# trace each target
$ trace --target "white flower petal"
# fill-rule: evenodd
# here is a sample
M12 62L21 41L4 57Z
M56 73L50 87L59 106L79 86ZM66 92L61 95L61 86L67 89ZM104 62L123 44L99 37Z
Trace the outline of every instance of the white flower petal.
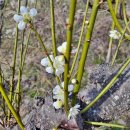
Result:
M37 15L37 10L34 8L30 9L30 12L29 13L31 17L33 17Z
M61 76L59 75L62 74L64 72L64 68L62 67L58 69L56 69L56 72L55 72L57 76Z
M53 55L49 55L50 58L53 62L54 60L54 56Z
M53 70L52 67L46 67L46 71L49 73L53 74Z
M114 30L110 31L110 32L109 36L114 39L118 39L122 36L121 35L117 30Z
M53 106L56 108L54 109L58 109L61 108L63 104L62 105L62 101L58 100L57 101L53 103Z
M77 109L80 108L80 105L77 104L73 107Z
M53 89L53 94L58 94L59 93L61 89L59 85L55 85L57 86Z
M20 21L18 25L18 29L20 30L24 30L26 26L26 23L22 21Z
M22 15L28 13L28 8L24 6L21 6L20 8L20 12Z
M66 50L66 48L67 42L63 42L65 43L61 43L63 44L56 49L61 53L65 54Z
M72 84L70 85L68 85L68 90L69 92L73 91L74 87Z
M48 66L49 62L48 58L43 58L41 61L41 65L46 66Z
M13 18L17 23L23 20L23 16L16 14L15 14Z
M68 118L69 120L72 116L72 118L75 118L77 114L78 114L80 110L78 108L81 106L77 104L73 107L71 109L70 107Z
M64 82L61 83L62 88L64 88Z

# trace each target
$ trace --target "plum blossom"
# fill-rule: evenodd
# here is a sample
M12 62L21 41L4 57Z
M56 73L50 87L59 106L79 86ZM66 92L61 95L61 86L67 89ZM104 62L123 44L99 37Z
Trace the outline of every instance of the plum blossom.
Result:
M64 95L63 97L64 93L64 81L63 83L62 81L61 86L57 85L56 86L53 90L53 96L54 94L53 98L55 99L58 99L62 101L63 103L64 101ZM68 91L71 92L73 91L74 86L71 84L69 84L68 87ZM62 88L61 89L61 87L62 87Z
M64 82L62 82L61 85L56 85L56 86L53 90L53 99L55 99L62 102L61 108L64 103ZM71 84L69 84L68 87L68 91L71 93L73 90L74 86ZM53 106L55 107L54 104ZM56 109L57 109L57 108L56 107Z
M122 36L121 35L117 30L114 30L110 31L110 32L109 36L114 39L118 39Z
M80 110L79 111L80 105L76 104L74 107L70 108L68 116L68 119L73 118L75 118L77 114L78 114Z
M34 8L33 8L29 10L30 9L24 6L21 6L20 9L20 14L15 14L13 18L14 18L14 19L18 24L18 29L20 30L24 30L26 26L26 24L31 22L34 16L35 17L37 14L37 10Z
M53 63L53 67L55 68L55 75L57 75L58 76L64 72L64 68L65 60L63 55L56 56L54 59L53 55L50 55L50 57ZM53 74L54 72L54 71L48 58L44 58L41 60L41 64L46 67L46 71L49 73Z

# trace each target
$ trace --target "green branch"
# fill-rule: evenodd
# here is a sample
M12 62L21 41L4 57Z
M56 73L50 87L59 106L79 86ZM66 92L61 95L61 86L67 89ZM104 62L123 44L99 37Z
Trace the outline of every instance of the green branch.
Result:
M128 129L129 128L130 130L130 127L122 125L117 124L105 123L101 122L97 122L85 121L86 124L94 125L99 126L105 126L109 127L116 128Z
M76 5L77 0L71 0L70 3L69 16L69 20L66 22L68 22L67 25L67 44L65 56L65 60L64 75L64 107L67 114L68 114L68 108L69 110L68 105L68 84L70 76L69 75L69 67L70 57L71 45L72 41L73 27L75 13Z
M74 88L73 95L72 105L75 105L76 101L76 95L78 94L80 87L83 74L84 70L85 63L88 52L91 39L92 35L93 29L95 22L98 10L99 2L99 0L95 0L93 5L92 12L90 18L88 27L85 40L83 47L82 53L81 56L79 63L78 70L77 79L77 83Z
M50 0L50 5L51 19L51 28L52 36L53 50L54 57L56 57L57 53L56 41L55 30L55 22L54 9L54 0Z
M85 13L83 21L80 35L78 44L77 51L74 57L74 59L72 63L72 66L70 70L70 77L74 69L78 56L81 45L81 43L83 35L85 25L86 19L87 14L90 0L87 0L86 9L85 8Z

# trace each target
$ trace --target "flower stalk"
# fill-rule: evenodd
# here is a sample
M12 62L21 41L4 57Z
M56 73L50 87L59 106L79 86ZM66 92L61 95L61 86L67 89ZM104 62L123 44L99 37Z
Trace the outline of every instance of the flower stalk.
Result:
M69 67L70 55L71 47L72 39L73 29L74 17L75 13L76 5L77 0L71 0L70 3L69 15L69 19L67 25L67 44L65 56L65 60L64 75L64 108L67 115L68 113L68 108L69 110L68 101L68 85L70 76L69 75Z
M77 78L76 77L77 82L74 88L73 94L72 105L74 106L76 102L76 95L78 94L80 87L83 74L84 70L84 67L86 59L88 52L91 39L92 35L93 29L95 22L98 10L99 4L99 0L95 0L93 5L92 12L90 18L88 27L85 40L83 47L82 53L81 56L79 63L78 69Z

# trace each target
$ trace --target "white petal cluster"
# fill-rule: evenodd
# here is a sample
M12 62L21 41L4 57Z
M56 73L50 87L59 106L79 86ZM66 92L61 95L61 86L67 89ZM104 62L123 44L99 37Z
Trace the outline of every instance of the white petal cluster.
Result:
M53 63L53 67L55 68L55 75L60 76L60 73L61 75L64 71L64 68L65 60L63 55L56 56L54 59L53 55L50 55L50 58ZM41 60L41 64L46 67L46 71L49 73L53 74L54 72L52 67L48 58L44 58Z
M53 106L55 107L55 109L58 109L62 107L64 103L64 82L61 83L60 87L59 85L56 85L56 87L53 89L53 99L56 99L56 102L53 103ZM72 84L68 85L68 90L69 92L72 92L74 87ZM61 102L63 102L61 103ZM61 105L62 104L62 105ZM60 106L60 107L59 106Z
M21 6L20 9L20 14L18 15L19 14L15 14L13 18L14 18L14 19L18 24L18 29L20 30L24 30L26 26L26 24L30 22L31 21L33 17L37 15L37 10L34 8L33 8L29 10L30 9L24 6Z
M114 30L110 31L110 32L109 36L114 39L118 39L122 36L121 35L117 30Z
M73 118L75 118L77 114L78 114L80 110L79 111L80 105L76 104L74 107L70 108L68 116L68 119Z

